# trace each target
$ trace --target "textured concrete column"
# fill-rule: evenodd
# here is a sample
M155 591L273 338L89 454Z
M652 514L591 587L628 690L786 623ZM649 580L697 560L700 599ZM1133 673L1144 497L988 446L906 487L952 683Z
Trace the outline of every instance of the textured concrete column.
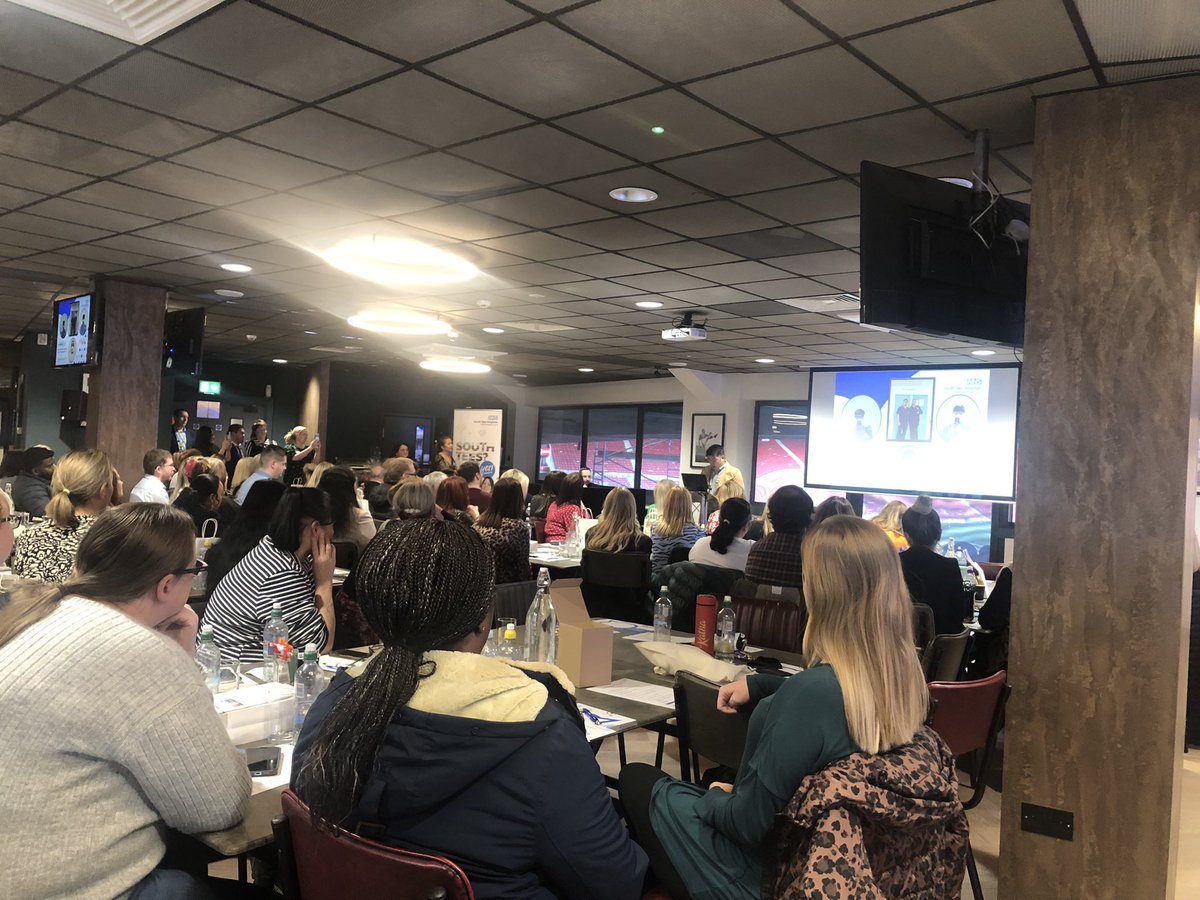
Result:
M126 494L142 476L142 455L157 445L162 361L162 346L166 291L160 287L106 280L98 288L104 303L99 367L90 374L86 437L87 446L101 448L109 453L125 481Z
M1178 837L1185 638L1188 626L1197 454L1197 281L1200 253L1200 79L1190 77L1043 99L1038 103L1034 163L1033 228L1020 419L1019 473L1010 668L1014 691L1007 718L1000 873L1002 897L1172 898ZM1021 830L1023 802L1074 812L1074 839L1069 842Z

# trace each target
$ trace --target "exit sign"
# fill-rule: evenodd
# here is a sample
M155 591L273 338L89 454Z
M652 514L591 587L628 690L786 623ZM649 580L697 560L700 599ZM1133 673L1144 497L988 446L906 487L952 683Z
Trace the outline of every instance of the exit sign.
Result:
M217 381L209 381L201 380L199 384L199 390L201 394L212 395L218 395L221 390L221 383Z

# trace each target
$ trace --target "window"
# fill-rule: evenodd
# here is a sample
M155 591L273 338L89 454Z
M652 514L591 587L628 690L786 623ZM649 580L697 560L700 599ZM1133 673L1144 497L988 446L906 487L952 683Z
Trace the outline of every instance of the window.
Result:
M957 547L964 547L975 561L988 561L990 557L992 514L992 502L960 498L933 498L933 504L942 524L942 544L949 538L953 538ZM864 493L863 498L863 518L870 519L877 515L886 503L897 500L911 506L917 496Z
M759 402L756 411L756 436L751 480L753 501L765 503L778 487L790 484L804 486L809 406L807 402ZM840 492L805 487L815 505L832 496L843 496Z
M592 481L596 485L652 488L657 480L666 477L679 479L683 416L681 403L648 406L630 405L564 408L545 408L540 411L538 475L540 479L553 470L574 471L586 464L592 471Z

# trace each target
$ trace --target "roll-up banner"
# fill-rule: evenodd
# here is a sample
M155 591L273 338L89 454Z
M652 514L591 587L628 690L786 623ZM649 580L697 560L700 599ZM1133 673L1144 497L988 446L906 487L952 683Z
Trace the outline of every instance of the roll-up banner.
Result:
M503 409L455 409L454 414L454 457L457 465L470 461L478 463L483 477L496 477L499 473L501 461L501 445L503 429Z

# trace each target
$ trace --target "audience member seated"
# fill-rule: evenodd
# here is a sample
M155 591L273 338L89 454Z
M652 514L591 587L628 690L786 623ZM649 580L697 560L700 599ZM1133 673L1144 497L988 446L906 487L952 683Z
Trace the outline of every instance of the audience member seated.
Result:
M810 615L803 645L809 668L789 678L760 674L720 687L716 708L729 715L752 706L744 754L734 783L714 783L711 789L673 779L645 764L628 765L620 772L620 795L634 836L649 853L651 869L673 897L759 898L762 894L765 844L775 821L806 777L859 750L875 755L912 742L927 714L928 694L913 644L912 619L891 544L878 528L856 517L834 517L810 532L804 546L805 595Z
M232 518L222 519L222 485L214 475L203 473L193 475L188 485L180 494L172 505L188 514L194 524L196 536L200 536L204 531L206 523L216 522L216 534L231 524ZM208 525L208 533L213 534L213 525ZM228 516L227 508L223 513Z
M467 526L472 526L479 516L478 509L470 504L468 500L466 481L459 476L449 476L439 484L436 495L437 503L440 508L445 519L456 521Z
M143 457L143 476L130 491L130 502L157 503L168 506L171 502L167 487L176 472L173 455L165 449L156 448L146 452Z
M12 496L15 479L21 472L24 467L25 451L20 449L9 449L0 456L0 492Z
M386 843L447 857L463 867L477 898L595 898L635 900L641 896L646 859L617 817L564 674L552 665L533 672L507 660L480 656L493 621L491 556L477 533L454 522L424 521L393 522L368 548L357 567L359 603L384 647L357 677L343 669L315 701L304 722L293 760L293 787L318 818Z
M367 497L372 516L379 518L387 518L390 514L390 507L387 497L392 488L410 476L415 476L416 470L415 464L412 459L405 457L390 457L382 465L383 489L373 489Z
M280 603L291 643L299 648L313 642L321 653L329 651L335 630L332 584L335 556L332 540L333 526L330 500L324 490L289 486L278 503L264 538L214 587L204 613L203 624L213 625L214 638L222 654L241 663L256 663L263 659L263 633L275 603Z
M714 533L720 522L720 514L723 504L728 500L736 498L745 499L744 487L739 481L732 479L725 479L717 488L713 496L717 506L709 515L706 521L706 533L710 535Z
M257 457L259 467L246 478L238 489L236 498L238 503L243 503L248 492L253 485L260 481L282 479L286 468L287 455L283 448L273 445L265 447Z
M546 519L550 508L555 501L566 475L563 471L556 470L547 473L540 486L539 494L530 499L529 506L529 513L530 517Z
M441 511L437 505L433 488L423 479L411 479L393 487L389 496L392 511L395 519L400 520L415 519L442 518Z
M934 612L937 634L957 634L963 630L964 584L956 559L941 556L936 549L942 533L940 518L933 508L931 498L922 494L914 504L902 514L902 530L909 546L900 555L901 568L913 603L928 604Z
M71 574L80 541L91 527L96 517L109 506L115 490L114 469L109 456L101 449L71 451L55 467L51 484L52 496L45 509L46 520L26 527L16 539L11 564L12 572L21 577L56 583L66 582Z
M978 613L978 622L985 631L974 635L972 650L975 663L970 678L986 677L1007 668L1010 634L1009 630L1012 592L1012 569L1006 565L1000 571L995 580L993 588Z
M309 441L309 433L306 427L298 425L285 434L283 448L286 453L286 464L283 478L285 485L301 483L305 480L304 465L311 460L320 447L319 437Z
M306 476L304 486L309 487L319 487L321 479L325 472L334 467L333 463L326 461L311 463L305 466L306 472Z
M223 459L219 456L211 456L196 459L192 468L192 477L202 474L211 475L219 481L219 500L216 512L216 518L222 531L229 526L237 516L240 507L230 494L227 486L229 481L227 468Z
M531 572L529 559L530 543L529 527L523 516L523 493L519 481L502 478L495 487L490 508L481 514L474 526L493 555L494 579L496 584L529 581Z
M649 537L652 533L653 525L658 517L658 512L662 507L669 491L678 484L673 479L665 478L656 482L653 494L653 502L646 509L643 525L643 532Z
M350 468L338 466L329 468L323 473L318 486L330 496L333 526L333 541L353 543L361 552L376 534L376 526L371 514L363 510L358 502L355 476Z
M564 475L555 500L546 512L546 537L548 541L566 540L573 529L578 519L588 517L582 505L583 480L578 471Z
M506 478L511 478L517 480L522 489L522 506L524 512L525 502L528 494L529 482L529 477L521 470L514 468L510 468L501 474L501 479Z
M220 580L259 543L266 533L274 512L285 489L281 481L265 480L253 485L229 527L220 533L220 540L205 554L205 560L208 565L205 600L207 601Z
M487 511L491 502L490 492L485 492L482 488L482 479L480 467L477 463L468 461L461 464L458 469L458 475L467 483L468 504L474 506L482 513Z
M360 484L363 498L367 500L369 507L376 494L381 493L385 499L390 487L384 484L382 463L373 460L368 462L360 478Z
M898 551L904 551L910 546L903 529L902 518L908 507L901 501L895 500L887 503L871 521L883 529Z
M172 503L181 490L185 487L192 473L192 468L194 461L202 456L201 450L192 447L173 454L173 459L175 472L167 484L169 496L168 503Z
M586 549L612 553L623 553L627 552L650 553L653 545L651 539L642 532L636 517L636 503L631 492L623 487L616 487L607 493L597 524L586 532L584 541Z
M653 570L661 569L669 563L671 552L679 547L690 549L699 539L705 536L704 530L694 524L692 520L693 508L690 493L681 486L676 485L669 492L660 509L651 534L652 540L651 564Z
M744 537L753 519L753 513L749 503L741 497L734 497L724 501L718 511L719 520L716 530L710 535L699 539L691 548L688 557L691 562L744 572L747 564L747 557L754 543Z
M234 469L230 482L230 488L235 498L235 502L242 502L238 498L241 494L241 488L252 474L259 470L259 456L251 456L240 459Z
M436 492L441 483L448 477L447 473L436 470L428 473L421 479L429 485L436 495Z
M748 555L745 572L747 578L759 584L802 589L802 545L813 514L813 504L811 498L803 488L795 485L783 485L772 494L767 503L770 532L755 542Z
M211 897L209 890L223 884L162 867L166 828L197 834L227 828L244 819L252 787L244 758L231 744L192 658L197 618L186 605L196 566L192 522L184 513L158 504L130 504L103 513L79 544L74 574L63 586L22 585L0 610L0 763L8 785L0 794L0 840L5 856L2 894L12 897Z
M12 497L16 512L24 512L35 518L39 518L45 515L46 506L52 495L52 478L55 468L54 453L50 448L43 445L36 445L23 451L21 471L13 479L13 488Z
M818 504L813 512L811 526L815 526L826 519L836 515L856 515L854 508L850 502L843 496L832 496Z

